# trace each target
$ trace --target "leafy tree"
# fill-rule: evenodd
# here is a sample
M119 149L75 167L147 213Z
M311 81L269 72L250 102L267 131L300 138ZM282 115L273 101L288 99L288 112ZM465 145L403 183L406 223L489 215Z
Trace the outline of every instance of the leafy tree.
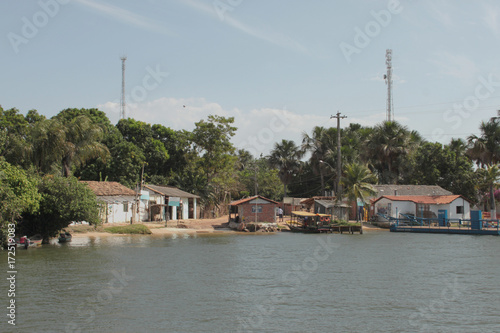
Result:
M195 123L195 129L193 130L191 139L193 143L194 149L200 158L199 163L205 171L207 179L210 182L218 173L229 165L233 165L234 159L230 157L236 151L230 140L234 135L237 128L232 126L234 122L234 117L227 118L215 115L209 115L207 121L203 120Z
M97 224L100 222L99 215L99 208L95 195L87 185L79 182L75 177L46 176L41 179L37 189L42 196L38 213L25 214L20 226L26 235L41 234L46 244L50 237L56 236L59 230L66 227L73 221L86 221L92 224Z
M7 228L9 224L16 224L22 213L28 212L33 213L37 211L41 197L37 189L37 183L35 178L27 176L26 172L18 167L11 165L5 161L0 159L0 246L4 246L6 243Z
M90 119L92 123L98 125L102 127L105 132L111 129L109 128L115 127L111 123L105 112L99 110L94 108L89 109L81 108L83 109L70 108L60 111L54 118L60 121L61 123L66 124L71 123L75 119L82 116L85 116Z
M357 199L359 198L365 203L367 202L367 198L372 195L376 194L376 191L371 184L375 184L377 181L377 177L371 173L368 167L364 165L356 163L352 163L345 166L344 170L344 174L341 180L346 189L346 194L350 201L353 201L356 209L356 218L359 222L359 216L358 212Z
M128 142L132 143L143 153L146 164L144 168L146 176L151 176L155 175L164 177L168 176L168 161L170 157L164 143L158 137L158 131L156 134L156 139L151 125L147 123L128 118L129 119L122 119L118 122L117 127L125 140Z
M239 197L254 195L257 188L257 194L273 200L280 200L283 196L283 190L281 182L278 175L278 170L270 167L266 158L261 157L261 158L254 160L247 160L242 168L238 172L239 188Z
M284 191L284 197L288 196L287 195L287 187L290 183L292 179L295 172L298 172L301 164L300 159L303 155L303 153L299 147L292 141L286 140L282 140L282 143L275 143L274 147L268 159L270 166L278 169L278 175L283 185Z
M38 123L38 122L46 120L46 118L44 115L40 115L37 110L36 110L32 109L34 110L29 110L27 114L26 115L25 120L31 125Z
M411 184L430 185L438 185L456 194L462 195L474 202L476 197L475 190L475 177L472 162L465 156L463 148L460 144L460 141L453 140L449 145L445 146L439 143L425 143L420 146L412 156L408 158L408 173L403 179L405 183Z

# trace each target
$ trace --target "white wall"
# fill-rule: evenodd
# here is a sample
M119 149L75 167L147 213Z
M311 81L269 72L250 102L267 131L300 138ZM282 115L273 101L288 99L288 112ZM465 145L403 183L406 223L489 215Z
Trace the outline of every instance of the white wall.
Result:
M453 219L470 219L470 203L462 198L456 198L452 203L443 205L430 205L430 210L438 217L438 210L448 210L448 218ZM375 215L381 210L387 209L390 202L390 210L386 214L392 217L396 217L396 207L398 214L404 213L408 213L416 215L416 204L412 202L408 201L392 201L386 198L383 198L375 204ZM464 214L457 214L456 211L457 206L464 206Z
M470 219L470 203L462 198L458 198L453 201L453 202L449 204L447 208L440 208L443 209L447 209L448 211L448 218L457 219ZM457 214L456 211L456 207L459 206L464 206L464 213L462 214Z
M407 213L411 214L415 214L416 208L416 204L412 202L406 201L392 201L386 198L381 198L375 205L375 214L386 211L385 215L388 215L392 217L396 217L396 211L398 215L402 213L404 214Z
M133 202L128 202L127 207L128 205L128 211L124 213L124 204L120 202L121 203L107 203L108 207L107 212L107 222L110 223L130 223L131 221L132 216L133 212L132 210L133 206Z

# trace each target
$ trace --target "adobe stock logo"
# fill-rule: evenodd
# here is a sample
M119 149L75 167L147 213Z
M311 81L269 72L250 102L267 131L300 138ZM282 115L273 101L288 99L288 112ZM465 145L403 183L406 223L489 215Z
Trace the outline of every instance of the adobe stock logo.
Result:
M375 20L371 20L365 24L364 29L362 29L357 26L354 28L355 34L352 45L344 41L339 44L339 46L347 62L351 63L352 59L351 58L353 54L358 54L371 43L371 41L381 33L382 29L388 27L392 20L393 15L400 14L404 9L398 0L388 0L387 9L383 9L377 12L373 10L369 13Z
M40 29L46 26L51 18L53 18L59 13L60 5L64 5L70 2L72 0L39 0L38 3L41 9L32 15L31 20L24 15L21 19L23 24L21 28L21 33L20 35L13 32L8 32L7 37L15 53L19 53L19 46L22 44L28 44L29 41L36 37Z

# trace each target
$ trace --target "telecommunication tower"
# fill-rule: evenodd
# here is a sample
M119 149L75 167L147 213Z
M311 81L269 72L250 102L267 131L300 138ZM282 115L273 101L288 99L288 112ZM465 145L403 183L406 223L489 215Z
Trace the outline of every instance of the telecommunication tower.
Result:
M386 52L386 56L387 74L384 75L384 78L387 85L387 121L393 121L394 119L394 109L393 105L392 88L392 49L387 49Z
M122 62L122 87L121 96L120 109L120 113L121 119L125 119L125 113L126 115L125 108L126 110L125 91L125 62L127 58L128 57L124 56L120 58Z

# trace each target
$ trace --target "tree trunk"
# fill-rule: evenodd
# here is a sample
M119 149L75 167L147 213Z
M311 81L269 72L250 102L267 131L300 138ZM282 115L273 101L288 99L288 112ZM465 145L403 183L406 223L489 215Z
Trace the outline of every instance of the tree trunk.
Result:
M490 184L490 209L491 219L496 219L496 207L494 195L494 191L493 184Z
M325 195L324 190L325 190L324 177L323 171L321 167L320 168L320 172L321 188L321 195Z

